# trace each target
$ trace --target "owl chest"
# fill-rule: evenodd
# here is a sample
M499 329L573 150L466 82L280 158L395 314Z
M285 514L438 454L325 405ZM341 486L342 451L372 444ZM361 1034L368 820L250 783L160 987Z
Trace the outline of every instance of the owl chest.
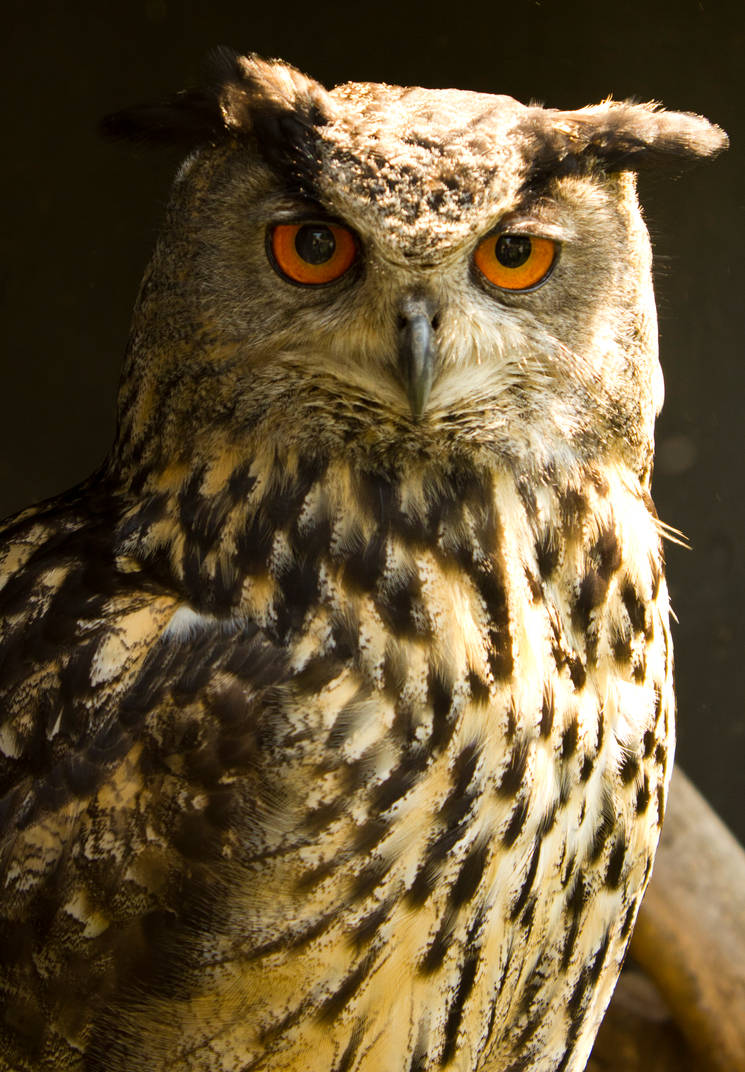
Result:
M241 744L225 781L235 805L221 852L225 899L203 986L235 1060L273 1070L307 1069L308 1052L318 1054L317 1067L371 1072L445 1067L500 1072L530 1052L534 1072L569 1068L605 1004L647 878L664 802L672 738L672 693L666 598L657 530L641 496L628 491L628 479L589 481L581 495L543 487L526 496L509 476L490 475L433 503L424 484L394 492L374 488L353 510L340 491L352 478L342 473L298 499L298 517L275 534L241 581L242 612L272 638L285 670L266 692L246 694L239 668L246 660L229 651L210 688L225 689L234 730L250 725L251 742ZM249 694L250 716L234 709ZM240 1015L230 1013L240 995Z
M517 544L460 572L429 554L413 555L368 592L347 584L343 570L326 569L322 601L300 647L296 677L285 693L280 716L286 737L275 735L287 821L262 830L260 850L269 862L256 866L252 889L274 908L249 921L250 942L272 984L262 1016L275 1025L296 1014L297 1021L276 1043L284 1068L310 1044L328 1052L329 1068L360 1038L360 1070L403 1068L400 1054L421 1051L421 1068L449 1064L464 1069L507 1067L525 1031L536 1047L580 1045L582 1024L601 1014L587 1003L566 1004L588 963L604 949L599 975L614 976L644 882L658 830L654 794L667 783L664 767L650 750L649 733L669 741L670 694L665 602L631 600L620 561L599 602L585 613L581 586L595 558L570 582L557 564L554 578L541 580L533 543L528 557ZM344 652L321 681L309 671L336 649Z

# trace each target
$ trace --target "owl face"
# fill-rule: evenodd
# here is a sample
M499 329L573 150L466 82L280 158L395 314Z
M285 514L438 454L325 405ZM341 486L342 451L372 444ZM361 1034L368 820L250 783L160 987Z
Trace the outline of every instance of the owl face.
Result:
M218 96L220 133L192 154L179 174L169 217L136 316L136 332L148 340L148 360L129 370L125 407L139 409L139 435L158 410L161 424L179 445L200 434L191 405L188 436L179 404L180 383L204 382L203 434L210 436L229 410L229 435L235 439L260 425L280 442L290 439L303 450L340 447L372 459L482 452L525 470L580 464L601 453L620 452L641 474L649 466L654 418L662 401L648 238L636 201L632 168L663 151L704 155L723 144L704 120L620 104L560 114L491 95L351 84L329 92L285 66L239 57ZM172 339L173 323L189 326L179 341Z

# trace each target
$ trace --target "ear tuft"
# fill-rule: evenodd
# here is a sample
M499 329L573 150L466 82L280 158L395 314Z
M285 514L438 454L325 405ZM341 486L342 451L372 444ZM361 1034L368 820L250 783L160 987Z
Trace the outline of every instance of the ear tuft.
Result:
M728 138L723 130L699 115L665 110L655 103L644 104L608 101L600 105L583 109L573 114L574 135L583 145L582 151L591 153L606 170L642 170L714 157L728 147Z
M155 145L178 145L189 148L200 143L210 141L224 133L224 119L218 101L214 95L202 90L187 90L153 103L130 107L104 117L99 124L99 131L106 138L130 140Z
M269 157L284 151L302 135L308 136L312 128L327 121L333 106L331 97L321 85L282 61L266 61L254 55L241 56L226 47L213 50L207 60L203 87L180 92L171 97L149 104L131 107L105 117L100 126L103 136L157 144L170 144L190 147L231 135L254 135Z
M531 180L542 175L580 172L597 167L609 172L627 170L639 171L682 166L694 161L713 157L728 147L728 137L722 129L698 115L664 110L655 103L616 102L609 100L601 104L569 112L538 108L531 108L528 129L532 163Z
M240 56L233 54L234 65L232 77L223 79L221 87L221 102L226 125L233 130L247 132L256 129L265 117L293 117L296 122L310 126L317 126L326 123L333 113L333 99L322 85L281 60L267 61L253 54Z

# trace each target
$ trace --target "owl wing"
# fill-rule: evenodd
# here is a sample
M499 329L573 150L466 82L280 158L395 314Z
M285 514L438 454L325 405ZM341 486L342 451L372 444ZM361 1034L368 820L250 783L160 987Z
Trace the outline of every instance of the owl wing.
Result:
M186 608L176 595L112 553L112 519L79 497L68 496L18 517L5 531L0 578L0 929L0 1053L12 1059L9 1068L78 1068L100 1009L136 980L146 980L147 989L188 984L189 973L200 970L206 945L219 929L220 885L239 825L244 837L262 793L259 717L286 674L286 655L253 624L221 625Z

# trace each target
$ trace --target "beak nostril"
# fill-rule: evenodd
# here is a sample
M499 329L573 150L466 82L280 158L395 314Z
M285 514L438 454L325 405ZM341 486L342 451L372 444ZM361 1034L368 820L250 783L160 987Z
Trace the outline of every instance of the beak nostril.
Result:
M399 333L407 329L407 328L411 322L411 316L399 314L396 320L396 326ZM440 327L441 319L439 313L437 313L430 318L430 321L433 331L437 331Z

